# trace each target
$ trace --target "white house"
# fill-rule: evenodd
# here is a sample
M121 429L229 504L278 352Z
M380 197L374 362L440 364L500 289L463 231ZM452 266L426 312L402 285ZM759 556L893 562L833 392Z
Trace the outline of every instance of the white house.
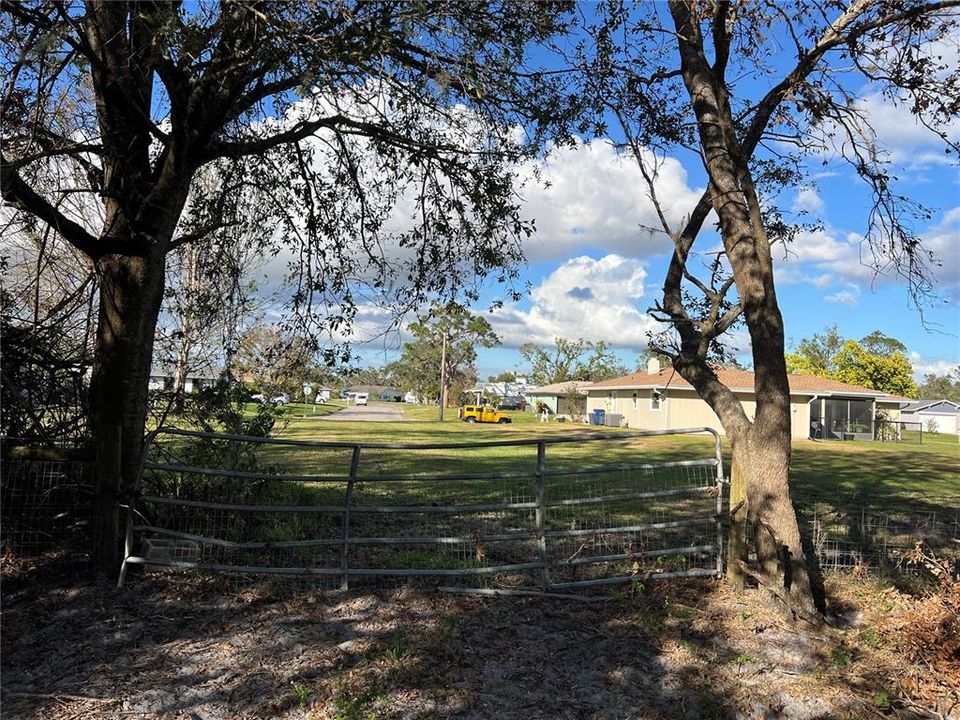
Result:
M219 377L219 373L210 368L188 370L184 385L184 391L189 394L201 388L213 385ZM154 366L151 370L148 386L150 391L172 390L175 376L175 370L171 365Z
M919 422L924 432L950 433L955 434L960 432L960 403L944 399L937 400L921 400L901 406L900 413L902 422Z

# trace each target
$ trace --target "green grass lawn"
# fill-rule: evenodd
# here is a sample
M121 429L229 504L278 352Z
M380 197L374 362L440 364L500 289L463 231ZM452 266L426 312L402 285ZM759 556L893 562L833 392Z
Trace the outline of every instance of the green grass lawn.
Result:
M575 566L562 564L573 558L649 550L656 569L670 571L714 562L708 553L676 553L677 547L696 550L715 541L715 499L706 490L714 483L712 466L643 468L643 463L710 459L715 447L712 435L636 437L631 432L564 423L541 424L532 414L514 412L511 425L469 424L458 420L454 408L444 422L436 421L436 407L400 406L408 419L396 422L329 421L313 415L313 406L286 406L274 436L288 440L358 443L362 446L351 506L349 537L361 539L349 551L351 567L458 569L528 562L536 556L537 444L399 449L370 447L377 444L433 445L534 440L575 440L545 445L547 554L562 579L582 579ZM333 569L340 567L343 508L353 448L214 442L201 448L178 436L168 436L154 452L168 463L215 468L229 467L272 476L231 478L185 471L148 471L148 494L256 506L308 508L238 512L228 507L154 505L151 513L159 526L196 536L280 544L248 553L204 545L205 562ZM918 446L859 442L795 441L791 471L793 495L801 515L808 520L815 510L850 516L869 513L956 515L960 506L960 446L939 439ZM648 528L616 535L596 530L636 525ZM337 411L339 403L318 406L317 414ZM670 495L635 497L639 493L669 489ZM695 521L680 528L669 524L682 518ZM480 473L509 473L508 477L475 477ZM446 538L436 545L422 542L427 537ZM729 468L729 446L724 442L724 465ZM284 480L272 477L281 474L301 476Z
M850 512L865 507L877 512L895 511L956 513L960 507L960 445L954 436L925 434L923 445L799 440L794 442L791 474L793 497L803 513L817 505ZM283 415L275 436L288 439L369 443L407 443L414 444L479 442L584 436L617 431L567 423L540 423L532 413L512 412L513 424L470 424L457 420L455 407L449 410L443 424L435 419L439 409L433 406L401 405L406 422L328 422L314 416L314 406L293 404L283 407ZM358 474L369 477L437 473L514 471L532 473L536 465L536 446L514 446L471 449L397 450L364 449ZM708 458L714 453L710 436L666 436L619 442L601 442L548 445L546 453L547 469ZM259 449L259 460L284 473L346 476L349 467L350 450L275 446ZM484 496L483 482L455 483L458 492ZM316 415L328 414L343 407L341 400L316 406ZM412 494L436 492L436 482L407 487ZM503 483L485 483L488 491L499 498L504 493ZM729 445L724 442L725 468L729 470Z
M878 511L956 511L960 506L960 444L956 436L924 434L923 445L867 442L843 442L799 440L794 442L791 476L795 500L802 508L821 502L836 507L869 507ZM420 443L510 440L606 432L610 429L559 423L540 424L532 413L512 412L512 425L467 424L457 420L454 408L442 424L436 420L437 407L402 405L403 413L413 421L401 423L326 423L292 419L278 436L287 438L360 442ZM706 436L668 436L627 443L600 445L594 443L547 446L547 464L592 463L677 460L711 456L712 440ZM434 471L438 466L452 468L482 464L484 469L495 470L531 466L535 461L535 448L529 447L404 453L369 452L370 461L397 472ZM289 467L314 464L309 459L316 451L287 451ZM724 441L725 467L729 468L729 445Z

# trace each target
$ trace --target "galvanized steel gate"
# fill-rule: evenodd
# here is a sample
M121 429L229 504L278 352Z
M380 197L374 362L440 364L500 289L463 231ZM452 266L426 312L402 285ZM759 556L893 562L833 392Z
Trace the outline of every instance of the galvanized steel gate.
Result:
M131 564L256 575L301 577L328 589L345 588L369 578L428 577L452 591L499 593L560 592L649 578L715 576L722 572L723 470L719 436L710 428L606 434L561 432L539 439L428 444L352 443L255 438L162 428L149 435L127 525L126 546L119 582L121 587ZM657 459L664 451L648 447L659 436L705 434L711 434L713 446L697 459Z

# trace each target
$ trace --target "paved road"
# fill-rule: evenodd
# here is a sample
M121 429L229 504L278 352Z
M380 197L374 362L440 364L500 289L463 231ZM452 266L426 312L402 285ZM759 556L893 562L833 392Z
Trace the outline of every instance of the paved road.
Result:
M373 422L393 422L406 421L407 419L402 413L401 408L395 405L379 404L367 406L349 406L328 415L318 418L325 421L350 421Z

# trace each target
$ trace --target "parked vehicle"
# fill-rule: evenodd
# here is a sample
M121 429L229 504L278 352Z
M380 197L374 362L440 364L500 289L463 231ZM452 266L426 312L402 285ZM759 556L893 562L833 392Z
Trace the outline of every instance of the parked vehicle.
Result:
M251 400L258 403L262 403L269 402L276 405L284 405L289 403L289 397L287 393L281 392L272 396L267 399L267 396L262 393L256 393L251 396Z
M369 395L368 393L355 393L355 404L359 406L361 405L365 406L368 405Z
M512 419L504 413L489 405L477 405L475 406L463 406L458 412L460 419L469 423L493 423L504 424L511 423Z

